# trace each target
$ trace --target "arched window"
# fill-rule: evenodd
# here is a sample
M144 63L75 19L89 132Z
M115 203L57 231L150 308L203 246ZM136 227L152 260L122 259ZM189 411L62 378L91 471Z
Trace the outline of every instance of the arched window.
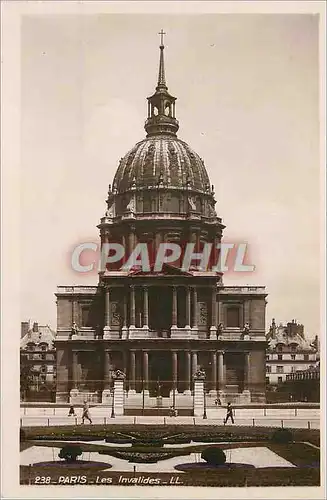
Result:
M166 103L165 110L165 115L167 116L171 116L171 108L169 103Z
M153 111L154 116L158 116L159 112L157 107L155 107L154 106Z

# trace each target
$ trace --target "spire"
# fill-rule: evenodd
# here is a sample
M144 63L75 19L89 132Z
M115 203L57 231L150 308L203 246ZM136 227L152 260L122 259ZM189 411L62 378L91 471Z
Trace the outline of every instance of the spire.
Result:
M176 98L170 95L166 83L164 61L164 40L163 38L166 33L162 29L159 33L160 37L160 54L158 80L157 86L155 92L152 96L147 98L148 102L148 116L145 125L145 129L147 133L147 136L153 135L164 134L172 135L176 136L179 127L178 122L175 117L175 104Z
M163 88L167 89L165 77L164 58L164 42L163 37L166 33L162 30L158 33L161 36L160 53L159 69L157 90L159 88Z

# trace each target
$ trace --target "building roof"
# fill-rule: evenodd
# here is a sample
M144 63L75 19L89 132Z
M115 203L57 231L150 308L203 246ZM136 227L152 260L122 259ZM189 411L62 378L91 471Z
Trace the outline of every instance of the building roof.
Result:
M293 320L285 325L281 323L277 326L273 318L267 337L268 342L269 346L269 350L274 350L278 345L282 345L287 346L296 345L300 349L316 352L318 350L313 347L312 342L311 342L305 338L304 331L304 327Z
M202 159L187 144L176 137L158 134L147 138L135 145L121 160L112 185L116 186L118 193L124 192L134 187L138 190L143 188L147 189L150 187L156 188L160 182L167 188L174 188L185 189L187 185L189 189L204 192L210 192L210 182Z
M28 344L31 343L35 344L37 346L46 343L49 348L53 348L53 343L55 339L56 332L51 329L49 325L37 325L37 329L34 327L30 327L27 333L21 338L20 345L21 349L25 349Z
M160 57L158 82L154 94L148 98L148 114L145 124L146 138L138 143L121 159L112 184L109 188L107 204L108 208L108 215L114 217L128 210L132 212L138 211L132 194L136 192L140 198L143 192L152 190L152 199L159 198L159 190L180 192L179 198L186 199L190 206L184 205L184 209L204 214L208 217L216 218L214 194L203 160L187 143L177 138L179 124L175 116L175 104L176 98L170 95L167 88L164 66L164 46L162 41L160 48ZM153 208L149 212L177 212L181 209L174 203L163 206L159 203L153 203ZM123 196L128 192L131 196Z

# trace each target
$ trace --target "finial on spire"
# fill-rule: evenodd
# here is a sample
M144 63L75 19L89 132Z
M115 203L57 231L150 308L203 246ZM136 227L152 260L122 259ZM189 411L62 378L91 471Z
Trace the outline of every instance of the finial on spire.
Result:
M161 42L160 46L163 47L164 47L164 40L163 38L166 33L163 31L163 29L161 29L161 31L158 33L161 37Z
M165 77L164 60L164 38L163 38L166 33L162 30L157 34L159 34L161 38L160 43L160 59L159 66L158 83L158 87L163 87L167 88L166 85Z
M162 29L158 34L160 35L160 55L158 81L155 92L151 97L148 97L148 116L144 126L147 133L147 136L161 134L167 134L175 136L179 126L175 116L175 104L176 98L169 94L167 85L166 84L164 62L164 37L165 33Z

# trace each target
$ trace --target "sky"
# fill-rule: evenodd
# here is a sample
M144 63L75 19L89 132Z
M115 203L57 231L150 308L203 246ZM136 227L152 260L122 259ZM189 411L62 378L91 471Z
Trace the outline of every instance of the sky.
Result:
M204 160L211 182L215 187L217 212L225 224L224 242L247 242L255 272L251 274L225 276L225 285L266 285L268 294L267 328L274 317L278 323L296 319L303 324L309 338L320 333L320 218L318 17L313 15L280 14L124 15L101 14L80 16L79 15L24 16L21 26L21 135L20 218L21 265L20 285L21 321L32 319L56 329L56 312L55 293L57 285L97 284L97 275L76 274L69 265L71 250L77 244L88 241L99 243L97 225L104 214L107 191L120 160L134 144L145 137L146 97L152 94L156 85L159 57L159 32L162 28L166 31L165 50L166 79L170 93L177 97L176 114L180 124L178 137L187 142Z

